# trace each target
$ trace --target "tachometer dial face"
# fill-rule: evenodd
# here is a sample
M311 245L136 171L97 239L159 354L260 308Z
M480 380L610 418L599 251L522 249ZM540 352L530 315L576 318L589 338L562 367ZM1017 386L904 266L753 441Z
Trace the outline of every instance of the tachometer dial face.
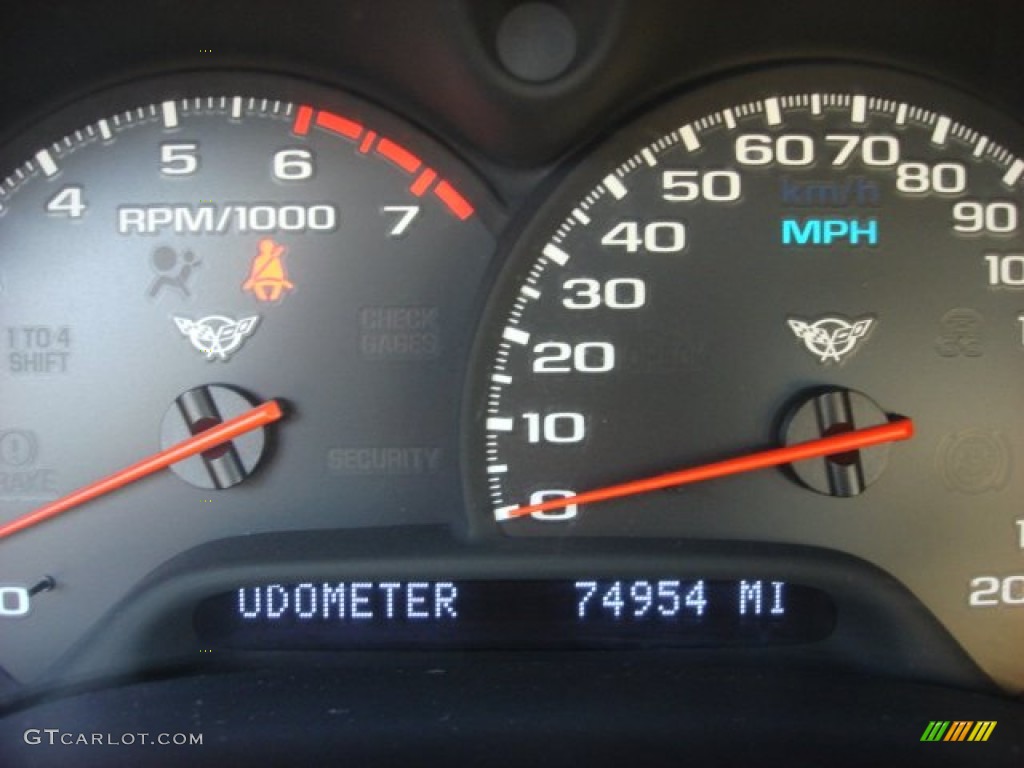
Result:
M210 539L256 532L446 522L458 510L457 402L479 289L493 246L488 198L461 162L411 126L353 97L281 78L226 73L173 77L102 94L57 116L4 151L6 177L0 185L0 582L0 666L21 679L63 651L61 625L87 624L166 558ZM195 442L236 418L244 421L230 442L212 446ZM195 454L171 465L163 452L184 444ZM45 574L54 576L56 589L29 595Z
M479 341L472 454L479 527L512 536L658 536L794 542L850 552L887 570L909 586L1001 682L1024 686L1018 650L1024 642L1024 513L1017 461L1024 439L1020 378L1024 371L1024 253L1021 224L1024 137L1019 128L962 95L920 80L868 70L810 67L743 78L680 98L617 135L579 164L514 246Z

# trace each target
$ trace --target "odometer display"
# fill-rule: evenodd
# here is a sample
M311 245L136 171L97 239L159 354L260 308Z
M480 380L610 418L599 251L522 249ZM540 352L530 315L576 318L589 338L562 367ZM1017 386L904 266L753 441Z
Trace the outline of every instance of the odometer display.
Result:
M1005 574L1021 573L1020 484L1011 460L1024 438L1019 380L1024 370L1024 251L1021 240L1020 130L966 97L928 82L871 70L813 67L741 78L678 99L612 138L574 171L516 243L481 337L474 455L481 528L510 536L658 536L790 542L843 550L880 566L907 584L996 678L1024 686L1010 647L1024 642L1024 604L1000 597ZM875 443L768 469L772 450L880 429L902 430ZM647 479L690 467L717 471L717 462L739 457L739 470L695 485L651 489ZM994 604L977 602L975 583L983 583Z
M758 646L813 642L826 638L834 627L836 611L831 599L820 590L772 579L712 579L675 577L655 579L497 580L458 580L312 581L295 584L261 584L204 600L195 610L194 622L201 641L217 648L256 650L428 648L432 649L543 648L548 649Z

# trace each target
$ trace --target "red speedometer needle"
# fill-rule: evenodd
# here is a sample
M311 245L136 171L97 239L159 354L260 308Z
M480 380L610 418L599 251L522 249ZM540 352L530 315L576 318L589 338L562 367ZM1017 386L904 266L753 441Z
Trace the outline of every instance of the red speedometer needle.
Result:
M571 505L588 504L641 494L670 487L675 487L805 460L856 451L873 446L910 439L914 432L913 422L905 417L883 425L854 430L789 446L757 452L717 462L596 489L565 498L554 499L541 503L501 510L498 519L521 517L534 513L561 509Z
M82 504L109 493L194 455L204 452L256 429L279 420L283 414L278 401L270 400L238 416L184 440L179 443L73 492L1 526L0 539L26 529Z

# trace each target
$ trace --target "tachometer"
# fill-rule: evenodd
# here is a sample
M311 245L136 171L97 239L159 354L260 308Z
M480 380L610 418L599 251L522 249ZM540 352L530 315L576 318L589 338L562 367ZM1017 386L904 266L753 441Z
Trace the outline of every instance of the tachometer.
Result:
M173 555L212 539L256 532L448 522L458 511L457 392L475 317L476 295L492 251L492 205L470 171L422 132L359 99L302 82L268 76L213 73L138 83L76 105L5 149L7 175L0 187L0 666L22 681L33 677L150 570ZM224 428L230 440L209 441Z
M792 542L842 550L878 564L909 585L1000 683L1024 688L1024 673L1016 650L1024 641L1024 522L1014 457L1024 440L1019 380L1024 370L1024 251L1020 225L1024 139L1017 127L961 94L914 79L866 69L807 67L741 78L676 100L617 135L581 163L515 245L481 337L472 451L480 527L510 536L658 536Z

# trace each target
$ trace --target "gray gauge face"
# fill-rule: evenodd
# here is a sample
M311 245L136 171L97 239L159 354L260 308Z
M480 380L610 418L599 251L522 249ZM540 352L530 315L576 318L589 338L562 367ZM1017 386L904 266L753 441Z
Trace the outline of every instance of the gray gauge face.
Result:
M1018 128L957 93L916 80L865 70L803 69L737 80L682 98L628 128L582 162L515 245L481 335L472 451L479 526L513 537L652 536L793 542L848 552L876 564L902 581L944 622L986 671L1007 687L1024 688L1024 494L1017 466L1024 442L1020 381L1024 370L1024 251L1021 224L1024 138ZM860 437L890 429L877 444L819 450L800 464L785 450L842 435ZM712 479L680 486L694 475L641 482L694 466Z
M285 79L227 74L172 78L101 95L64 113L5 150L0 207L0 582L7 600L0 612L0 666L19 679L29 679L71 639L60 626L87 625L164 560L210 539L260 532L449 522L458 511L458 401L482 278L493 251L486 200L465 167L414 128L352 97ZM31 516L52 502L274 399L285 413L281 419L34 525ZM57 589L22 599L45 573L55 576Z

